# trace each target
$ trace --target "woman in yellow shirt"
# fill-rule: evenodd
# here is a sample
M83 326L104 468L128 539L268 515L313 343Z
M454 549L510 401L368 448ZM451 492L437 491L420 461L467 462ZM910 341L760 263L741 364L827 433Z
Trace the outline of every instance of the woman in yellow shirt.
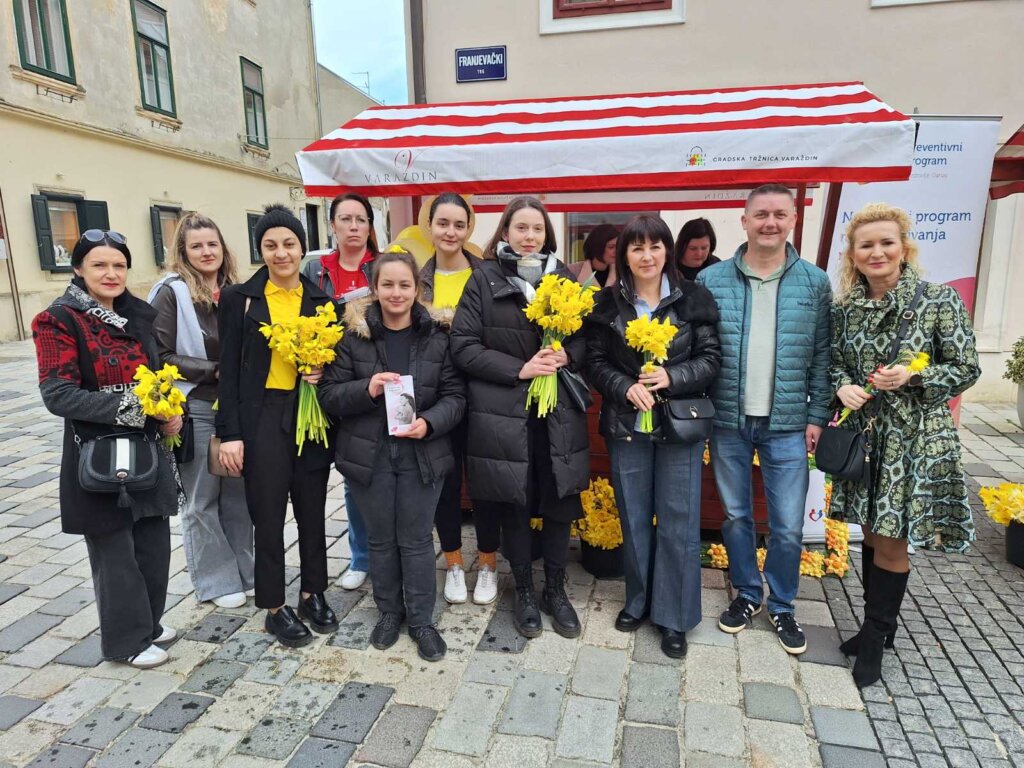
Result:
M321 634L335 630L339 622L323 596L327 586L325 515L327 483L333 457L328 448L308 440L299 456L296 444L297 385L300 379L296 366L271 349L260 332L261 323L287 322L300 316L311 316L331 299L298 270L306 247L303 225L284 205L269 206L253 229L265 265L245 283L224 287L219 308L219 327L221 347L219 405L215 430L221 441L220 460L228 470L243 472L247 503L255 532L255 606L268 609L264 627L286 646L299 648L312 640L310 628ZM286 603L284 526L289 496L298 530L300 561L300 594L296 611ZM316 370L301 377L316 385L323 371Z
M429 259L421 272L422 302L436 312L453 314L472 272L479 264L479 259L464 248L469 232L473 212L466 200L456 193L447 192L435 197L429 208L429 231L435 255ZM462 515L461 502L464 458L467 425L464 418L451 434L452 449L455 456L455 469L447 476L435 513L435 524L447 565L444 597L450 603L465 603L468 598L461 538ZM473 603L488 604L494 601L497 595L496 553L500 543L500 531L498 519L488 505L474 500L473 505L479 560L478 576L473 593Z

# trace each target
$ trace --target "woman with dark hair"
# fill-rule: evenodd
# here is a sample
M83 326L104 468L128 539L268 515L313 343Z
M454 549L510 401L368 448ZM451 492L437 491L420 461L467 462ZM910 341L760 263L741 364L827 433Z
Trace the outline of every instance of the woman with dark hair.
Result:
M395 643L404 617L421 659L438 662L446 654L446 645L432 622L436 590L432 529L434 510L446 476L455 467L447 433L461 421L465 406L464 384L450 357L448 333L438 327L425 307L416 300L419 276L415 259L406 251L387 251L375 261L372 282L374 301L353 303L346 310L346 333L339 347L337 359L328 368L317 392L326 412L340 421L336 462L360 508L365 510L373 575L373 594L381 615L371 635L372 644L382 651ZM388 436L384 387L406 375L412 376L417 412L409 430Z
M680 230L677 238L674 255L676 265L682 276L688 280L695 280L697 275L707 267L720 262L719 258L714 255L717 244L717 239L710 221L704 218L696 218L686 222Z
M640 432L640 413L652 410L657 400L699 397L719 372L721 356L717 330L718 314L714 299L704 287L680 278L671 257L672 241L669 227L659 218L642 215L631 220L620 234L616 252L619 285L599 292L593 313L585 319L590 379L602 397L600 432L608 444L613 484L622 523L627 600L614 625L622 632L635 631L647 615L662 632L662 651L675 659L686 654L686 633L700 623L700 485L704 442L672 443L660 429L657 413L653 433ZM625 342L626 324L644 315L658 321L668 320L677 330L669 345L667 359L649 372L643 372L643 356Z
M358 193L346 193L334 197L329 207L330 227L335 239L336 248L321 258L308 261L301 272L337 303L339 316L343 315L343 305L348 301L368 295L373 261L379 253L374 230L374 211L367 199ZM363 517L346 489L345 501L348 524L348 540L351 558L348 568L341 578L340 586L350 590L360 587L367 577L369 566L367 537Z
M129 507L122 506L118 493L92 493L81 486L78 473L79 445L112 433L145 433L151 441L181 431L181 416L165 420L145 417L132 380L140 364L159 370L159 358L152 330L155 310L127 290L127 275L132 259L123 234L91 228L77 242L70 257L74 275L65 293L34 318L32 326L37 355L40 394L48 411L65 419L60 479L60 506L62 531L85 536L99 616L101 653L105 660L123 661L137 668L155 667L169 660L161 645L175 640L176 630L160 624L166 601L170 555L169 518L185 504L172 453L161 445L157 448L158 478L152 490L131 491Z
M337 628L337 618L323 596L328 584L324 512L332 456L329 448L308 440L299 454L296 443L299 374L296 365L267 344L260 325L291 321L300 316L312 316L331 299L300 271L300 262L306 247L304 227L291 211L281 205L271 205L254 225L254 235L265 264L245 283L228 286L222 291L219 319L221 354L219 402L215 423L221 441L219 459L228 471L243 472L247 504L255 530L255 606L268 610L263 626L287 647L302 647L313 640L304 618L317 633L328 633ZM284 526L289 498L297 527L300 558L300 591L297 613L286 601ZM317 384L323 371L316 369L300 377L311 384Z
M584 283L593 275L596 282L601 288L615 283L615 257L618 234L617 228L609 224L599 224L587 236L583 244L584 260L567 266L568 270L573 274L580 283Z
M583 514L579 495L589 483L589 459L586 414L575 405L560 376L556 409L543 418L526 406L528 388L533 377L556 373L561 367L576 372L585 366L585 344L581 333L567 338L561 351L542 346L539 328L528 320L523 311L544 274L573 278L554 254L556 241L546 210L537 198L519 197L510 201L486 250L484 262L472 273L461 299L452 330L452 353L456 363L468 376L469 411L467 474L471 498L493 502L500 520L504 552L511 565L516 589L514 624L523 637L537 637L543 629L533 584L530 517L543 517L542 535L545 581L539 608L552 615L555 631L568 638L580 635L580 622L564 590L570 524Z
M148 299L157 312L153 327L161 362L175 365L185 380L178 385L187 396L186 409L193 426L194 457L180 468L188 502L181 515L182 536L187 568L199 602L211 601L220 608L242 607L254 585L253 527L245 501L244 482L239 478L214 476L207 469L209 441L215 430L213 405L218 397L219 341L217 310L222 288L237 282L235 262L215 221L197 213L189 213L179 221L168 260L169 274L153 286Z
M437 196L430 205L428 220L434 255L425 265L420 275L423 303L434 311L446 313L452 317L472 272L480 265L480 260L464 248L471 229L473 213L468 201L456 193L446 192ZM451 433L451 444L455 459L453 471L447 475L435 514L435 523L447 566L444 596L449 603L465 603L468 598L462 549L462 498L463 473L468 422L464 418ZM500 542L500 527L494 512L486 502L473 500L473 516L477 539L479 568L472 598L475 604L491 604L497 598L497 552Z

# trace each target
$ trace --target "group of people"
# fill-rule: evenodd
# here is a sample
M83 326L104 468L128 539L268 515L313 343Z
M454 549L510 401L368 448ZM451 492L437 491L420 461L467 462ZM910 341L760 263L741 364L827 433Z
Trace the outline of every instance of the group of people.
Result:
M707 396L715 408L710 458L726 519L722 531L735 598L717 622L722 632L740 633L764 606L786 652L802 654L807 642L795 614L809 458L827 424L842 407L852 411L848 424L876 435L873 483L836 482L830 515L864 527L865 618L859 634L844 643L859 686L879 680L883 647L891 645L909 571L906 545L960 553L974 539L956 432L947 401L973 384L980 373L969 316L953 289L921 281L907 214L883 203L866 207L850 221L836 295L825 273L801 257L787 239L797 220L793 195L782 185L763 185L749 194L741 221L747 240L726 262L714 257L715 233L703 218L688 222L675 242L664 220L639 214L620 229L598 226L585 243L585 262L568 266L557 258L555 232L542 202L523 196L510 201L480 259L465 248L475 215L464 197L446 192L430 201L428 223L435 253L423 267L402 248L377 249L372 208L359 194L341 195L329 207L337 250L302 267L306 244L303 226L285 206L270 206L254 227L264 266L243 283L216 223L196 213L181 220L170 259L171 274L153 289L150 306L126 290L131 253L117 231L88 230L74 248L72 285L33 322L43 402L66 423L61 479L63 530L85 535L93 571L104 656L144 667L163 663L174 630L161 624L169 566L169 516L181 509L185 556L198 599L237 607L253 594L270 633L292 648L338 627L325 595L328 583L324 513L331 464L344 476L351 562L340 583L354 589L369 575L380 615L370 640L377 649L392 646L405 623L424 660L440 660L447 648L435 624L435 526L446 559L444 597L455 604L470 599L461 539L463 477L472 503L478 553L473 602L489 604L498 594L497 551L501 548L514 580L514 624L525 638L542 634L542 611L560 636L577 637L582 627L565 587L571 525L583 515L580 497L591 478L585 390L589 384L602 398L599 426L608 448L623 537L626 598L614 626L629 633L648 620L661 631L663 653L678 658L687 653L686 634L700 622L700 488L704 440L685 441L660 425L663 404ZM180 432L182 418L145 418L131 386L136 366L176 364L184 378L195 457L183 464L162 450L158 483L123 508L114 496L84 491L77 475L79 444L103 433L142 430L154 438ZM331 300L340 308L345 331L334 362L304 374L266 343L260 326L309 315ZM546 274L603 285L581 330L552 349L523 311ZM333 423L328 446L295 440L299 380L316 385L318 399ZM643 315L676 327L664 361L650 367L626 340L626 325ZM407 430L389 434L384 389L404 376L412 376L416 411ZM757 450L771 527L763 579L757 563L751 476ZM297 527L301 566L297 604L286 601L284 522L289 500ZM542 417L526 404L532 379L555 373L559 394L554 410ZM917 373L889 355L900 324L910 319L901 349L930 354L929 366ZM531 518L540 518L544 581L538 596L534 583ZM654 431L641 431L641 413L654 411ZM207 450L226 471L209 473Z

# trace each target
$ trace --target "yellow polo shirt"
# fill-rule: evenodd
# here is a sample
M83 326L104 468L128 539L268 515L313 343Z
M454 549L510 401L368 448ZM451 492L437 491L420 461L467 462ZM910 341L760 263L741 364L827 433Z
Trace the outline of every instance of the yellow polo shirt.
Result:
M265 295L272 323L285 323L295 321L300 316L302 293L302 284L291 290L280 288L268 280L265 289ZM297 370L296 365L282 357L276 350L272 350L270 366L266 382L266 389L291 390L297 386Z
M439 308L456 307L472 272L472 268L468 267L454 272L435 271L434 282L434 294L433 305Z

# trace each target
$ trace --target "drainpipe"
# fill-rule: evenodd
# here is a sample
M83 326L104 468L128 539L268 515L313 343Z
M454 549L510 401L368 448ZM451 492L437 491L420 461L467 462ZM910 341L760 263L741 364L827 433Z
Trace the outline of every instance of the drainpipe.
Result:
M0 238L5 241L6 251L4 260L12 297L12 308L14 313L18 338L20 341L28 338L23 317L15 271L11 250L10 239L7 228L3 205L2 192L0 192Z
M424 51L423 2L419 0L409 0L411 35L414 103L422 104L427 102L426 92L423 55Z
M316 141L323 137L325 132L323 123L319 69L315 30L315 24L312 5L312 0L307 0L307 6L309 14L309 30L312 54L312 65L315 90L315 97L317 116L317 131L313 140ZM327 199L321 197L318 209L322 212L327 212ZM328 225L327 230L328 243L330 236L330 229ZM321 216L322 221L327 223L326 217Z

